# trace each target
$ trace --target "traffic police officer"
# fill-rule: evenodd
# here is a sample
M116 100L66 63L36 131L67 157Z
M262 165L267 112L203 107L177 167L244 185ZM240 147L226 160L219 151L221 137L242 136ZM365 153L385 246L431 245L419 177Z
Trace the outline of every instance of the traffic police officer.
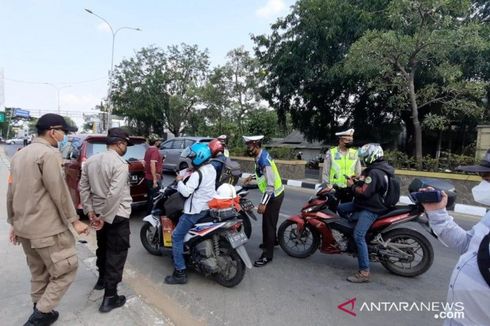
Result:
M261 267L273 260L273 250L276 243L277 243L276 234L277 223L280 209L284 196L284 188L282 181L275 163L270 155L266 150L261 148L261 142L264 136L259 136L243 136L247 149L248 155L255 158L255 173L259 190L263 194L261 202L258 207L257 212L263 215L262 223L263 245L261 245L263 252L259 259L255 261L254 266ZM251 181L251 175L244 182L245 185Z
M347 188L347 180L345 176L359 176L361 172L361 164L358 155L357 150L351 147L353 143L354 128L334 134L338 137L338 146L333 147L328 150L325 157L322 178L322 182L326 183L331 186L336 185L340 188ZM352 196L350 196L341 190L338 195L341 202L350 201L352 200Z
M88 234L88 226L80 221L72 201L62 170L62 158L57 146L66 136L67 132L73 132L78 129L68 125L62 116L55 114L44 114L38 121L36 125L38 136L33 140L31 145L17 152L11 160L7 199L7 208L8 222L11 226L9 233L10 243L22 245L31 274L31 295L34 306L33 312L25 325L50 325L58 319L59 313L54 310L75 278L78 265L75 246L75 238L67 226L71 223L78 234L84 233Z
M99 312L108 312L125 304L126 300L125 296L117 294L117 284L121 282L125 262L128 254L130 230L129 221L132 199L130 195L128 162L123 158L128 147L133 145L127 132L120 128L112 128L108 130L107 143L108 150L90 157L83 166L80 184L80 194L84 211L97 229L97 248L96 253L97 259L96 264L99 271L99 278L94 288L98 290L105 289L103 301L99 308Z

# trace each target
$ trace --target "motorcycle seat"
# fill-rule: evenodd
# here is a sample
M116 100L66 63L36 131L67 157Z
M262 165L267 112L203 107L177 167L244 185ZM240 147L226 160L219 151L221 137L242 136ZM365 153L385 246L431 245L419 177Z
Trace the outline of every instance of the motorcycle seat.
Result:
M402 214L411 212L412 210L413 209L409 206L396 206L393 208L388 212L378 217L377 220L383 219L386 218L391 217Z

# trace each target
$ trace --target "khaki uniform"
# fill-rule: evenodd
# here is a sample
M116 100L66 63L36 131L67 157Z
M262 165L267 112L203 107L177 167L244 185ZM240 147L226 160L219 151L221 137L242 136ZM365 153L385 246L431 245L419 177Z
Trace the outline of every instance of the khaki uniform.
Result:
M14 231L24 250L31 273L31 296L39 311L48 312L54 309L68 288L75 278L78 262L75 246L75 238L69 230L68 225L79 219L72 201L65 181L62 169L62 159L58 149L52 146L45 140L39 137L34 139L31 145L17 152L12 159L7 198L8 223L13 225Z

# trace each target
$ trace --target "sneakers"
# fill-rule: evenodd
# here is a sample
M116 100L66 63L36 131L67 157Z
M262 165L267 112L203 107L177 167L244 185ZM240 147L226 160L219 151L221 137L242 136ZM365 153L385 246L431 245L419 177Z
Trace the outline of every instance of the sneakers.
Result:
M99 312L104 313L109 312L114 309L120 307L124 305L126 301L126 297L122 295L116 295L114 296L104 296L101 306L99 308Z
M365 275L360 272L358 272L352 276L347 277L347 281L354 283L366 283L370 282L369 275Z
M257 267L262 267L266 265L267 264L272 261L272 258L268 258L264 256L262 256L254 262L254 266Z
M187 279L186 269L178 270L176 268L172 274L173 275L166 276L165 281L166 284L186 284L188 280Z
M34 306L33 311L33 312L26 323L25 322L24 326L30 326L45 325L47 326L52 324L58 319L59 315L60 314L56 311L52 310L51 312L45 313L44 313L40 311L35 307Z

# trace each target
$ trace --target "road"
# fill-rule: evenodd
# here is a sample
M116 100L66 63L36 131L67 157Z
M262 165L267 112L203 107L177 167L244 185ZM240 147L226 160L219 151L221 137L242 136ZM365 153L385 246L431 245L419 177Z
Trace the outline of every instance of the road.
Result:
M147 297L175 320L182 316L181 324L232 325L384 325L390 324L405 325L442 325L441 320L434 318L435 312L403 311L378 312L360 311L361 303L382 302L445 302L449 278L458 256L425 233L434 246L435 255L434 264L427 273L415 278L404 278L391 274L378 264L372 264L372 282L367 284L352 284L344 280L357 269L357 262L353 257L317 253L306 259L296 259L288 256L278 247L275 252L274 261L265 267L248 270L243 281L236 288L228 289L195 273L190 273L189 284L182 286L170 286L163 283L164 277L172 272L171 258L167 256L160 257L149 255L141 245L139 234L142 225L143 211L135 211L131 219L131 243L124 281L129 283L143 298ZM312 195L312 191L288 187L281 211L279 223L299 210L303 203ZM246 247L252 261L260 255L261 228L260 221L253 223L253 234ZM356 297L356 317L337 309L337 305ZM474 217L454 215L463 228L468 229L478 221ZM256 190L252 190L248 197L256 204L261 196ZM5 146L7 154L15 153L15 145ZM173 177L166 174L165 183L170 182Z

